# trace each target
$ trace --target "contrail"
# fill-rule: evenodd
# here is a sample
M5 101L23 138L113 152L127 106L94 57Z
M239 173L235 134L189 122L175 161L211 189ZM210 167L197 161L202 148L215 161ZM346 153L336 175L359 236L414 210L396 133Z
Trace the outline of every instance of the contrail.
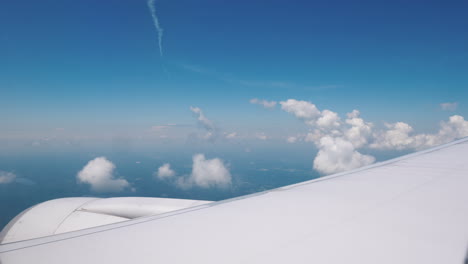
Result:
M156 16L155 0L148 0L147 3L150 10L151 15L153 19L154 25L158 34L158 41L159 49L161 57L163 56L162 41L163 34L163 30L160 25L157 15Z

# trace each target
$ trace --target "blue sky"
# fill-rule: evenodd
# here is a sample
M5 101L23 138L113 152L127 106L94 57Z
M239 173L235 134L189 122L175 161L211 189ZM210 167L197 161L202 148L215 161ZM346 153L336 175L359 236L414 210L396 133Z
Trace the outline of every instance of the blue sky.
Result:
M50 137L94 137L101 138L125 137L136 138L147 132L152 126L167 124L181 124L180 138L185 138L188 130L197 129L189 106L199 106L208 117L226 130L254 134L260 131L286 137L294 130L305 132L304 125L286 113L276 110L266 110L248 103L253 98L281 101L291 98L312 102L321 109L329 109L342 115L358 108L364 118L375 123L403 121L422 132L435 132L440 121L455 113L466 117L468 85L468 46L466 1L208 1L160 0L155 2L156 14L163 29L162 49L164 56L159 55L158 36L146 1L79 1L57 0L35 1L5 1L0 14L0 100L3 138L31 140ZM440 111L439 103L456 102L459 106L452 112Z

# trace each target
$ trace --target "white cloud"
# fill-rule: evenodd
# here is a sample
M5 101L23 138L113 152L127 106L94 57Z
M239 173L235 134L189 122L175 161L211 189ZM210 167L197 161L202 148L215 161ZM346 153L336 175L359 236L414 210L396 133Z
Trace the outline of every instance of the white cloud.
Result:
M336 173L352 169L371 164L375 161L374 157L368 155L364 155L356 151L352 143L340 137L336 138L325 136L320 139L319 147L319 151L313 162L314 169L324 174L329 174Z
M159 167L157 173L155 173L155 176L160 179L168 179L173 177L176 175L175 171L174 171L170 168L170 164L168 163L166 163Z
M287 142L289 143L293 143L297 142L298 138L299 137L291 136L287 138Z
M444 122L441 124L441 128L439 131L439 136L445 138L445 141L448 141L452 140L456 138L460 138L468 136L468 121L465 120L463 116L458 115L454 115L450 117L448 122Z
M0 184L7 184L12 182L16 179L16 175L13 173L12 172L0 171Z
M395 149L399 150L406 149L420 149L425 147L429 147L447 143L456 139L468 136L468 122L462 116L456 115L451 116L447 122L441 122L439 131L435 134L417 134L413 135L413 128L409 125L403 122L399 122L392 124L386 124L388 130L378 132L374 135L375 139L373 143L369 145L371 148L382 149Z
M375 135L376 139L371 145L370 147L374 148L383 149L393 149L400 150L416 146L415 145L415 138L409 135L414 131L412 127L406 123L402 122L399 122L391 124L385 124L388 130L380 132Z
M261 105L265 108L274 108L276 106L277 102L275 101L259 100L261 99L253 98L255 99L251 99L250 102L252 104L256 104Z
M343 132L339 129L325 130L320 128L316 128L309 131L306 135L304 139L305 142L312 142L316 145L318 145L320 143L320 139L325 136L340 137L344 136L343 135Z
M468 136L468 122L462 116L456 115L450 117L448 121L441 123L439 131L434 134L414 134L413 128L408 124L403 122L387 123L384 129L376 129L373 124L360 117L360 113L357 109L347 114L347 118L343 123L338 114L329 110L320 111L312 102L290 99L280 102L283 110L302 120L311 129L302 139L306 142L313 142L319 150L314 160L314 168L322 173L327 174L355 168L374 162L374 157L361 154L357 150L361 148L386 149L398 150L409 149L419 149L449 142L459 138ZM451 103L442 107L447 109L456 107L456 103ZM291 137L286 140L291 143L297 141L299 137Z
M210 159L206 159L203 154L197 154L193 156L193 162L192 173L187 177L180 177L177 181L178 186L182 188L189 188L195 186L205 188L216 187L225 188L231 185L232 177L229 171L224 164L223 161L218 158Z
M320 116L320 112L315 105L309 102L305 101L300 101L293 99L287 99L289 100L280 102L281 106L282 109L287 112L290 113L294 114L297 118L304 119L314 119Z
M311 129L304 138L304 142L313 142L319 150L317 155L314 160L313 165L314 169L324 174L335 173L355 168L373 163L376 159L372 156L360 154L356 149L365 146L372 135L372 124L365 121L359 117L360 113L356 110L347 114L347 119L343 122L337 113L327 109L320 111L312 102L300 101L293 99L289 99L280 103L284 111L291 113L308 125Z
M351 112L346 114L348 119L359 118L360 116L360 111L355 109Z
M424 137L425 141L424 144L428 146L432 146L441 144L449 142L459 138L468 137L468 121L465 120L463 116L458 115L454 115L449 117L449 122L441 122L439 130L437 134L433 135L422 135L424 136L419 135L419 137Z
M339 115L335 112L326 109L321 111L317 108L315 104L305 101L300 101L293 99L288 99L288 100L280 102L283 110L289 113L291 113L298 118L302 120L309 126L317 128L321 130L332 130L336 129L340 127L342 123Z
M314 130L313 130L308 133L307 134L304 140L306 142L312 142L316 144L318 144L320 140L321 137L324 136L322 132L320 130L316 129Z
M331 129L338 128L340 125L340 119L337 113L333 112L329 110L325 110L321 112L321 116L317 119L316 124L319 127L323 129Z
M77 175L77 180L82 183L90 184L93 191L100 192L116 192L121 191L131 185L124 179L117 179L114 175L115 165L104 157L98 157L88 162L83 168Z
M458 107L458 103L456 102L448 102L444 103L441 103L440 106L442 110L447 111L455 111L457 108Z
M455 115L450 117L448 122L441 122L441 126L439 132L435 134L413 134L413 128L408 124L400 122L385 124L386 129L380 130L376 130L371 122L367 122L361 118L359 110L355 110L347 114L347 119L343 123L338 114L329 110L320 111L312 102L300 101L293 99L287 99L289 100L280 102L284 111L291 113L308 125L311 129L304 138L304 142L313 142L317 147L324 136L340 137L349 142L357 149L367 147L378 149L393 149L397 150L410 149L417 149L446 143L458 138L468 136L468 122L461 116ZM456 103L447 103L446 108L456 106Z
M348 119L346 119L345 123L351 127L345 130L344 135L346 139L352 143L355 148L359 148L365 146L371 138L372 134L373 124L369 122L365 122L360 116L360 112L357 110L353 110L352 112L347 114Z

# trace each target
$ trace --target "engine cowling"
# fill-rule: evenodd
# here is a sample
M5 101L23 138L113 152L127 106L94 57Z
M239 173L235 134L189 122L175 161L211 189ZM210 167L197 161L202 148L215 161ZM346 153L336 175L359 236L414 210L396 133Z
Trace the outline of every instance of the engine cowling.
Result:
M210 203L210 201L162 198L128 197L119 197L115 198L64 198L47 201L34 206L24 211L11 220L0 234L0 244L8 243L42 237L94 227L109 224L120 222L141 217L161 214L187 208Z

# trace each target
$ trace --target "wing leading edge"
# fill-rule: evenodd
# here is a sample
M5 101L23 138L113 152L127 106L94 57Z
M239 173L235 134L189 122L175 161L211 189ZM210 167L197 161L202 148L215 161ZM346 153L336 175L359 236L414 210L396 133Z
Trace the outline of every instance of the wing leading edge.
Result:
M18 263L230 263L446 263L463 263L468 243L468 138L442 146L363 168L269 191L225 201L212 203L155 216L141 218L94 228L0 246L0 260L1 264Z

